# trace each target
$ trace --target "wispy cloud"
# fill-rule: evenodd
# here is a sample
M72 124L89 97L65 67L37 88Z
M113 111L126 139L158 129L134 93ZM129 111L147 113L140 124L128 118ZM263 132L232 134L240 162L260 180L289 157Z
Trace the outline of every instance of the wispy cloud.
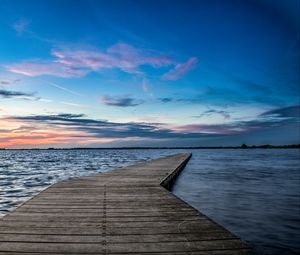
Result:
M245 79L232 74L227 74L230 79L231 77L231 80L237 83L242 89L250 91L263 94L272 93L272 90L269 88L263 85L257 83L249 79Z
M39 59L23 61L23 62L6 65L7 69L12 72L30 76L51 75L65 78L72 77L78 77L83 76L91 72L100 70L117 68L125 72L136 74L143 73L138 67L145 65L149 65L155 68L172 65L175 62L168 57L158 54L151 50L136 48L130 45L123 43L118 43L103 51L92 47L86 48L64 48L52 50L52 59L44 60Z
M117 43L111 47L107 50L107 54L113 57L114 61L111 63L122 69L125 71L131 72L131 70L136 70L136 68L142 65L150 65L157 68L157 67L166 66L173 64L173 60L166 56L159 55L152 50L134 48L133 46L123 43ZM114 63L115 60L120 63Z
M199 60L195 57L192 57L183 63L177 64L174 69L172 69L163 75L162 78L166 80L177 80L179 79L189 72L195 68L198 61Z
M220 74L223 75L224 79L226 79L230 81L231 83L233 82L241 88L242 90L255 92L267 94L265 93L271 93L272 91L270 88L263 84L258 83L258 82L253 80L248 77L243 77L239 75L229 71L223 69L223 68L215 66L211 66L212 70L220 75Z
M66 92L70 93L70 94L82 97L84 97L84 95L77 92L73 90L71 90L67 88L56 83L51 82L43 80L42 81L50 85L51 86L52 86Z
M18 91L6 90L0 90L0 97L10 99L16 99L33 100L37 100L35 101L42 99L39 97L37 97L33 94L35 93L27 93Z
M20 81L20 79L16 79L12 80L4 79L6 80L1 80L0 83L2 85L9 85L14 84Z
M210 116L214 114L218 114L222 116L224 119L225 120L229 120L230 118L231 117L229 112L228 111L220 110L212 109L208 109L210 110L207 110L203 112L200 115L196 116L193 117L200 118L207 116Z
M236 134L247 131L249 130L243 129L239 126L241 125L225 124L188 124L186 125L179 126L174 128L177 132L192 133L199 133L214 134L231 135Z
M84 69L76 68L72 66L65 65L57 62L47 61L36 59L38 60L33 60L25 61L18 63L7 65L6 66L7 69L11 72L21 74L32 77L46 75L51 75L65 78L72 77L77 77L85 75L88 71Z
M231 88L205 86L200 88L199 89L198 94L193 95L188 97L182 97L179 95L175 95L171 97L167 97L166 99L162 100L164 98L159 98L160 101L166 103L172 103L195 104L206 104L213 105L218 107L222 107L231 105L232 106L250 104L254 104L280 106L285 103L279 98L275 97L271 94L267 93L263 94L262 92L256 93L248 93L248 89L244 91Z
M19 122L23 125L37 127L37 125L45 130L47 129L52 130L62 130L66 131L79 132L74 138L86 137L95 138L131 138L135 137L146 138L152 138L156 139L161 138L183 138L204 137L207 135L201 133L195 134L181 133L164 127L164 124L156 123L127 122L123 123L117 122L112 122L105 120L101 120L91 119L82 114L73 114L63 113L61 114L40 115L22 116L14 116L3 118L5 121Z
M143 101L141 100L137 100L130 97L118 97L104 96L101 98L101 102L106 105L112 106L125 107L130 107L139 105L143 103Z
M265 129L272 129L289 125L293 124L299 127L300 123L300 114L299 116L300 109L300 105L287 107L274 109L274 110L263 113L256 118L252 120L243 121L235 121L223 124L196 124L184 125L176 128L177 131L186 132L197 132L195 133L203 132L207 133L230 134L236 134L253 131Z
M145 93L152 97L154 97L154 93L153 93L149 84L148 83L147 79L145 78L143 78L142 85L142 87Z
M74 107L83 108L93 108L87 105L80 104L71 102L61 101L60 103L65 105Z
M278 108L265 112L260 115L263 117L267 117L284 118L300 118L300 105L294 105L296 106L291 106L282 108Z
M159 98L158 100L162 102L163 103L168 103L174 101L173 98L169 97L164 97L166 98Z

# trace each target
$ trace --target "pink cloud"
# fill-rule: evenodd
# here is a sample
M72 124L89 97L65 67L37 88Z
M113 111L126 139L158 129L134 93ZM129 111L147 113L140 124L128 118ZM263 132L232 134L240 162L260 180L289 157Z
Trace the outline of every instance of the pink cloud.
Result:
M198 61L199 60L195 57L192 57L185 62L180 64L177 64L174 69L172 69L163 75L162 78L166 80L177 80L195 68Z
M80 69L69 66L63 65L59 63L51 62L46 62L38 60L35 60L31 61L27 61L15 64L5 66L11 72L21 74L28 76L52 75L65 78L77 76L82 76L86 74L87 70Z
M236 134L246 130L229 125L224 124L188 124L190 125L186 125L175 127L174 126L173 130L181 132L198 133L217 134Z
M121 67L128 68L133 68L137 67L141 65L145 65L147 64L156 67L166 66L172 64L173 62L169 57L165 56L155 56L155 53L151 51L143 49L138 49L131 46L127 44L121 43L117 43L108 49L108 53L113 55L118 58L117 59L121 60L121 64L120 62Z
M101 51L97 49L65 49L53 50L51 54L55 59L45 61L41 60L31 60L9 65L6 66L9 71L22 74L29 76L52 75L62 77L70 77L83 76L90 72L105 69L111 69L116 68L125 72L137 74L138 73L142 73L139 69L140 66L145 65L149 65L156 68L173 64L173 62L170 58L156 54L153 51L135 48L127 44L122 43L118 43L109 48L105 51Z
M153 92L152 91L151 86L149 85L147 80L146 79L145 77L142 82L142 87L145 93L152 97L154 96Z
M117 59L112 56L110 56L105 53L95 50L56 50L52 52L52 55L57 58L55 61L56 62L66 66L85 68L93 70L97 70L103 68L111 68L116 67L116 65Z

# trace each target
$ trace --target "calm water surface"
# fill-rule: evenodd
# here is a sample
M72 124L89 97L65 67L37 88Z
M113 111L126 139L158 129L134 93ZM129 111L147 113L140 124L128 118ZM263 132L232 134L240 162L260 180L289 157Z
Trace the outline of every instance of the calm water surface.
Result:
M173 188L174 193L240 237L256 249L257 254L274 255L300 254L300 158L299 149L290 150L66 150L44 151L28 150L24 151L12 150L0 151L0 217L13 210L19 205L50 185L62 180L108 171L120 167L162 156L183 152L192 152L193 156L186 168L178 178Z

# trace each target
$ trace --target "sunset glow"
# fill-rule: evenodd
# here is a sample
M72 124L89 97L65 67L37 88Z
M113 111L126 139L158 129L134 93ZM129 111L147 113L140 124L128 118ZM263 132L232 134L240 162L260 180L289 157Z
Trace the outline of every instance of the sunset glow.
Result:
M100 147L161 146L221 146L246 144L286 144L299 143L299 44L299 1L293 1L225 1L188 1L148 1L94 1L46 0L40 1L0 0L0 148Z

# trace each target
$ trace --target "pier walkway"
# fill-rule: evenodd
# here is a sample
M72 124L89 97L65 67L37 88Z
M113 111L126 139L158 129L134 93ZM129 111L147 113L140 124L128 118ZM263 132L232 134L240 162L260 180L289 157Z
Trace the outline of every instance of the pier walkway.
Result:
M51 254L112 254L116 255L143 254L181 255L186 254L220 254L225 255L250 254L250 249L235 236L172 194L167 189L188 161L191 156L190 154L177 154L104 173L61 182L53 185L46 189L0 220L0 255Z

